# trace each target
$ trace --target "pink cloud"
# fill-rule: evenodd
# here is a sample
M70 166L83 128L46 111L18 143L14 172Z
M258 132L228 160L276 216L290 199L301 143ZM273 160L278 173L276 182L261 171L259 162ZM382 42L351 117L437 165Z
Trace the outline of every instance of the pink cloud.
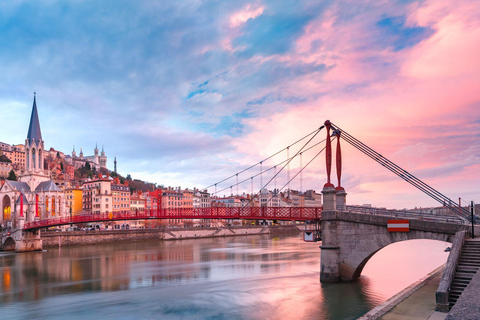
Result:
M453 199L461 197L478 197L478 182L471 178L480 176L479 158L480 142L473 137L480 134L480 62L477 56L480 51L480 19L478 2L466 1L461 4L446 1L431 1L419 5L413 4L406 9L407 24L428 27L436 31L431 37L410 48L394 52L388 49L374 49L372 35L368 36L368 26L358 19L341 24L333 9L322 17L312 21L296 44L296 52L278 58L292 64L315 61L333 67L323 75L306 75L284 85L300 95L314 97L283 112L274 113L274 106L265 106L264 118L246 119L243 124L252 129L251 133L235 143L237 148L254 159L269 155L322 124L324 120L329 119L366 144L418 176ZM389 207L434 206L435 202L344 143L344 164L345 188L353 190L349 196L350 203L371 203ZM323 154L314 167L316 178L308 180L309 187L320 190L325 181ZM370 57L392 65L388 69L372 67L372 63L364 63ZM365 84L351 91L344 89L351 84Z

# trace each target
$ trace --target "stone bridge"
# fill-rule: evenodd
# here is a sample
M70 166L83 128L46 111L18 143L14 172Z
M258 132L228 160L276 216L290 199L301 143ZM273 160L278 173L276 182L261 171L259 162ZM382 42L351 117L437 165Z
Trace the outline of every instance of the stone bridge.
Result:
M19 229L15 229L10 232L3 232L0 236L0 251L30 252L31 251L42 251L42 241L40 237L40 230L32 230L34 231Z
M401 241L417 239L428 239L452 242L457 231L468 229L468 225L433 221L417 220L409 220L409 232L389 232L387 228L388 220L396 219L392 217L336 211L323 211L321 220L322 230L321 260L320 281L325 282L351 281L359 277L368 260L377 252L390 244Z

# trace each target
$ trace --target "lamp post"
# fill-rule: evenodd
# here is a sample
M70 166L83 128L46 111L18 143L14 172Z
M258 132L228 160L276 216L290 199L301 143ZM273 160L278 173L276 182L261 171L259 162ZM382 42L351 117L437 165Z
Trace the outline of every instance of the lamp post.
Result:
M471 201L470 212L471 210L471 216L472 232L472 239L474 239L475 238L474 233L474 203L475 202Z

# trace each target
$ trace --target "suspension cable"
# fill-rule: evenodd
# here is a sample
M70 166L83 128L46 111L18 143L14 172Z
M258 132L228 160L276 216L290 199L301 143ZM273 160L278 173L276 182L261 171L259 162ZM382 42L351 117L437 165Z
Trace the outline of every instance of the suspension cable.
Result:
M261 173L265 173L273 169L275 169L274 177L275 183L276 185L276 178L278 174L277 175L276 167L285 163L290 160L291 160L295 159L294 158L293 156L292 158L284 160L278 163L277 164L266 169L261 172L254 175L249 178L247 178L238 182L234 185L232 186L237 186L247 181L252 179L252 187L253 185L253 178L255 178L261 174ZM304 150L302 153L306 152L323 143L327 139L323 139L323 140L319 142ZM214 192L216 193L212 194L215 195L230 188L230 186L229 186ZM253 186L252 188L252 194L253 192Z
M270 179L263 187L262 189L269 185L270 182L274 180L277 175L287 166L288 166L291 161L303 151L303 150L315 137L324 127L324 125L322 125L317 131L302 147L293 157L289 159L285 165L277 172L275 176ZM243 208L247 207L253 200L254 198L258 196L260 192L259 192L255 194L255 196L252 195L252 197L250 200Z
M242 170L237 173L209 186L203 189L208 189L211 187L230 179L236 175L244 172L249 170L258 165L262 162L264 162L270 159L279 154L290 147L296 144L305 139L313 134L317 134L324 126L323 125L318 129L317 129L303 137L291 144L285 148L266 158L261 161L254 164L247 168Z
M457 213L465 219L470 220L470 215L466 210L444 195L422 181L397 165L361 142L334 124L331 124L334 129L341 131L342 138L360 151L380 164L401 178L426 194L443 205L447 207L455 213Z

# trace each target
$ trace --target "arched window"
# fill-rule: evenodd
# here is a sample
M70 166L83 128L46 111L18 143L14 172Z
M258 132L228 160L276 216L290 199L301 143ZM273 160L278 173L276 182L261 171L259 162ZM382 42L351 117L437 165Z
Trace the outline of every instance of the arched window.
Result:
M45 198L45 206L46 210L45 215L47 219L50 215L51 209L50 199L47 195Z
M56 212L56 197L54 196L52 196L51 203L51 215L54 216L55 216Z
M11 201L9 196L7 195L6 194L3 198L2 205L3 219L4 221L9 220L11 220Z
M32 169L36 169L36 152L34 148L32 150Z

